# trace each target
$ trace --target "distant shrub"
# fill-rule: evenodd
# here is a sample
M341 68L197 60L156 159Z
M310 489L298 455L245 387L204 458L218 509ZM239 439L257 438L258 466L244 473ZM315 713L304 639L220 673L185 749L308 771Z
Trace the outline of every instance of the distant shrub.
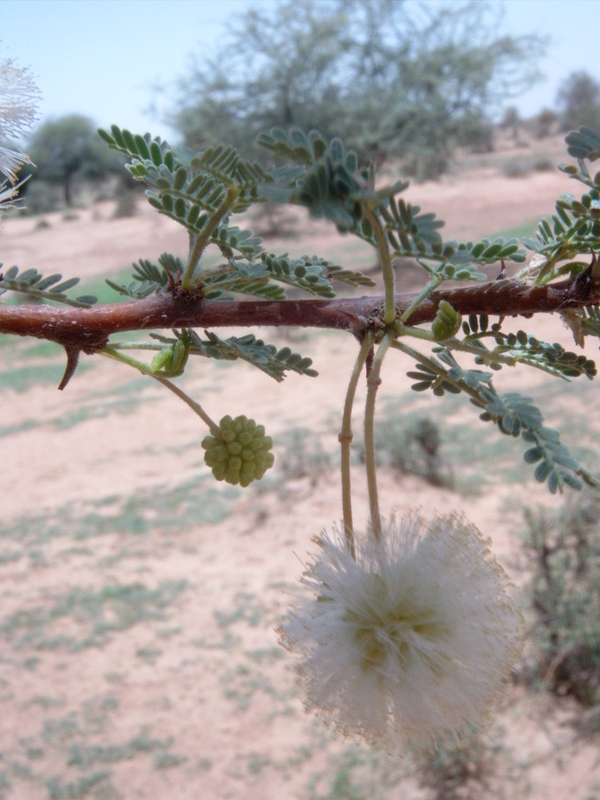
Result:
M286 480L294 480L310 476L311 485L316 485L319 479L331 466L330 457L323 448L318 435L305 428L298 428L290 431L285 438L285 452L276 458Z
M521 159L510 159L502 164L501 169L501 173L505 176L511 178L519 178L527 176L532 170L532 165L529 161L525 161Z
M493 152L494 148L494 126L490 124L487 120L475 115L464 115L461 126L457 129L456 136L456 142L459 146L466 147L473 153L486 153Z
M49 213L58 209L62 204L61 192L59 187L53 186L41 180L33 178L29 182L27 194L23 204L24 210L27 215L33 215Z
M427 416L408 421L389 408L385 418L376 426L375 435L378 463L388 466L405 474L412 474L423 478L434 486L445 487L452 487L454 482L452 472L442 455L443 445L439 427ZM362 459L365 455L361 449L358 456Z
M513 139L517 141L519 134L519 129L523 121L522 120L518 110L515 106L509 106L505 111L500 126L501 128L510 130Z
M423 758L420 773L420 782L423 787L433 791L433 800L475 800L488 795L489 781L495 770L494 755L478 736L471 736L459 741L448 742L444 745L437 747L432 757Z
M443 154L432 154L420 156L415 155L407 158L402 162L402 172L404 176L413 178L418 182L422 182L439 179L441 175L448 171L449 165L449 159Z
M551 135L558 128L558 116L553 110L545 108L533 119L533 124L532 131L535 138L542 139Z
M112 215L113 220L114 219L126 218L135 216L136 212L138 193L130 191L124 191L119 195L115 209Z
M298 231L299 219L298 215L291 213L284 206L273 203L265 202L255 213L253 218L252 229L254 234L264 238L269 237L287 238L298 235Z
M525 539L525 545L533 570L529 591L532 611L537 621L534 630L535 660L525 668L525 677L529 683L540 683L559 695L571 695L584 706L596 705L600 700L600 495L593 494L553 515L546 511L525 513L528 527Z

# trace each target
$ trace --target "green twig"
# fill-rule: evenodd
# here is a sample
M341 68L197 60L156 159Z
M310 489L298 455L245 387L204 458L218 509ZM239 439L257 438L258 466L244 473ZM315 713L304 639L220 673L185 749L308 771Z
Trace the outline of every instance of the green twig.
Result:
M178 387L169 380L157 375L150 375L156 380L167 388L189 406L206 424L209 427L211 434L217 438L221 439L222 435L221 429L218 424L214 422L197 402L192 399L187 395Z
M181 286L182 290L189 289L197 265L205 248L209 242L210 237L219 224L235 203L239 195L239 190L230 186L223 201L220 206L210 217L203 228L200 234L190 234L190 248L187 263L181 281Z
M136 369L146 375L150 376L152 375L150 367L146 363L132 357L119 352L117 348L121 348L121 344L116 346L106 346L103 348L96 351L96 354L104 356L120 362Z
M431 330L423 330L415 327L407 326L397 320L394 326L395 331L398 336L409 336L430 342L437 342Z
M387 239L378 218L372 209L364 204L363 211L373 230L380 258L383 275L384 291L384 321L387 325L391 325L396 318L395 291L395 276L391 261L391 257Z
M438 277L431 280L427 285L411 302L400 317L400 322L405 323L413 312L421 303L424 300L434 291L435 291L442 281L442 279Z
M370 511L371 530L377 542L381 539L382 531L381 517L379 508L376 471L374 428L374 416L377 391L381 381L380 375L382 363L388 348L394 342L392 333L386 333L377 349L367 381L367 397L365 411L364 429L365 449L365 461L369 499Z
M218 424L213 421L204 410L199 403L193 400L184 392L178 387L166 378L160 376L153 373L150 367L145 363L119 352L118 350L111 346L107 346L101 350L95 351L100 355L113 359L132 367L138 370L144 374L156 380L167 388L189 406L203 421L209 427L211 434L220 438L221 430Z
M120 343L115 343L110 345L110 349L115 351L134 350L161 351L165 347L165 343L139 342L124 342Z
M353 437L351 419L354 400L358 381L364 365L373 344L373 337L369 334L364 338L352 372L345 399L341 431L338 437L341 447L341 468L342 498L344 533L349 545L353 558L355 553L351 495L350 450Z

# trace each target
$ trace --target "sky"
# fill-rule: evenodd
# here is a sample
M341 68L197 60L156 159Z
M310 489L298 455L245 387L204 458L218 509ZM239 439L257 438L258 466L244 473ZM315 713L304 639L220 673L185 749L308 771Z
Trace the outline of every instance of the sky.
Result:
M231 20L251 7L272 5L280 0L0 0L0 59L13 58L19 66L30 66L43 96L39 109L39 122L70 113L79 113L91 117L96 124L106 127L113 123L139 133L148 131L174 142L178 137L166 120L170 96L175 96L177 80L186 74L193 59L214 55L220 37L224 35ZM547 54L540 64L546 79L512 102L524 118L532 116L544 107L553 107L558 86L564 77L574 70L585 70L600 81L600 61L597 56L600 31L600 1L590 0L494 0L504 7L504 16L498 32L522 35L535 33L550 38ZM152 105L158 105L160 110L151 112ZM440 0L424 0L431 5ZM157 95L156 86L164 90Z

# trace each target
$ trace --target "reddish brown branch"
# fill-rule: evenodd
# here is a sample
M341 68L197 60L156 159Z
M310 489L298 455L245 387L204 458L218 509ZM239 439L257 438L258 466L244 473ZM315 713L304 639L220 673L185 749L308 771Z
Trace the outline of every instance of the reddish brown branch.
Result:
M315 299L276 301L253 300L247 301L225 301L191 300L165 293L134 302L101 306L88 309L25 305L15 306L0 306L0 333L30 336L54 341L72 350L77 349L90 353L105 345L110 335L120 331L190 327L296 326L341 329L361 336L377 316L383 299L379 296L322 300ZM600 303L599 287L587 271L575 279L541 287L533 287L511 280L436 291L414 311L409 320L412 326L434 320L440 300L444 299L462 314L486 314L491 316L532 315ZM396 295L397 306L400 313L409 306L415 294Z

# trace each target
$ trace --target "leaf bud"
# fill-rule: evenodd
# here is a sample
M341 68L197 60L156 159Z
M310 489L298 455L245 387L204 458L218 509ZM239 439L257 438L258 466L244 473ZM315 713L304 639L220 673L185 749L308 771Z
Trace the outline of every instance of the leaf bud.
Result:
M441 300L439 304L436 316L432 324L432 331L435 341L444 341L453 337L458 331L462 324L462 317L447 301Z
M189 352L189 348L182 339L179 339L171 345L163 348L154 356L150 366L151 371L155 374L167 375L173 377L183 373Z

